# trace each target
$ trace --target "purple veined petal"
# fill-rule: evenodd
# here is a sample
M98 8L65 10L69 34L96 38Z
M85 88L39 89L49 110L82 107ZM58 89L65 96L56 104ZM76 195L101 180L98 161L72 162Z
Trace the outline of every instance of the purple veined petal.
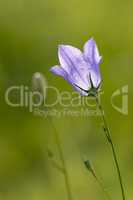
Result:
M57 75L61 76L66 80L72 85L74 85L74 81L70 75L61 67L57 65L58 66L53 66L50 70L51 72Z
M77 65L82 58L83 60L83 56L82 53L79 49L69 45L59 45L58 51L58 55L60 63L60 64L62 67L63 68L69 73L70 73L73 68L77 67Z
M81 88L85 90L88 90L90 86L90 82L88 76L89 78L89 72L84 71L81 73L84 73L83 77L84 75L84 79L86 79L86 81L83 81L78 74L74 71L74 72L71 73L71 79L72 79L74 84L79 86Z
M84 55L85 61L86 59L89 63L90 61L90 64L94 64L96 65L100 64L102 58L99 53L98 48L96 44L96 43L92 37L91 39L86 42L84 46Z
M74 85L73 81L67 72L61 67L57 65L58 66L53 66L50 70L51 72L57 75L61 76L66 80L73 86Z
M75 91L79 92L81 96L87 96L87 93L82 90L76 86L76 82L75 84L76 81L72 79L72 78L62 67L58 66L53 66L50 70L51 72L57 75L61 76L70 83L73 87ZM78 83L79 85L79 82Z
M50 70L51 72L57 75L61 76L65 78L67 75L66 71L61 67L57 65L55 66L53 66Z
M98 88L101 82L101 77L100 73L96 74L96 73L93 69L90 73L90 76L94 87L97 88Z
M84 46L84 57L87 63L90 64L91 64L91 76L94 87L97 88L99 85L101 81L101 76L99 68L99 65L101 61L101 57L102 58L99 53L96 43L93 39L91 39L87 41Z
M68 73L71 78L76 84L80 85L80 87L84 87L86 89L88 88L88 84L89 84L87 77L87 74L89 74L88 69L88 65L85 61L83 55L83 53L77 48L73 47L69 45L60 45L59 48L59 52L58 52L60 63L63 69Z

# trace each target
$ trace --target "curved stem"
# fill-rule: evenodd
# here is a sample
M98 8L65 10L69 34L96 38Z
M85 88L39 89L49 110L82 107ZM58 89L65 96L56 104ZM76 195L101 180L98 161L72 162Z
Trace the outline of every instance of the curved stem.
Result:
M52 121L52 118L51 120L52 125L54 129L54 131L55 139L59 154L60 159L62 163L64 178L67 192L68 200L72 200L71 186L70 186L68 173L67 169L66 164L63 153L60 140L58 133Z
M125 200L125 195L123 183L121 174L118 161L114 145L114 143L113 143L111 135L110 130L107 123L104 112L104 109L103 109L99 99L97 95L96 97L96 102L98 106L101 113L101 115L104 125L104 130L106 138L111 147L113 156L117 171L118 175L118 177L120 185L122 195L122 199Z

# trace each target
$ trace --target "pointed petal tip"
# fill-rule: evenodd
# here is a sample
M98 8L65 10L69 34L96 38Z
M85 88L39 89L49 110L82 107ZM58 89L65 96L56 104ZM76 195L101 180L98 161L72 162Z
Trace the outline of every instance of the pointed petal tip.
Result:
M99 52L98 47L96 42L93 38L92 36L85 44L83 50L84 48L84 55L86 59L89 59L87 60L91 63L100 64L101 62L102 57Z
M97 64L101 64L103 60L103 56L100 56L99 59L99 63Z
M49 69L50 72L54 74L55 74L55 70L53 66L52 68Z
M94 41L94 37L90 37L89 41L90 39L90 41Z
M69 45L59 44L58 47L58 55L60 56L61 53L65 51L68 46Z
M75 49L77 48L71 45L60 44L59 46L58 44L58 50L62 50L65 49L63 50L67 49L66 50L71 48L75 48Z
M60 50L68 46L68 45L63 44L59 44L58 46L58 50Z
M55 71L54 70L54 67L52 67L48 70L51 72Z
M94 37L92 37L85 43L95 43L96 45L96 40L95 42Z
M67 78L67 74L65 70L60 66L56 65L58 66L53 66L50 70L52 73L63 77L66 78Z
M55 71L59 69L60 67L57 65L54 66L49 69L50 72L55 73Z

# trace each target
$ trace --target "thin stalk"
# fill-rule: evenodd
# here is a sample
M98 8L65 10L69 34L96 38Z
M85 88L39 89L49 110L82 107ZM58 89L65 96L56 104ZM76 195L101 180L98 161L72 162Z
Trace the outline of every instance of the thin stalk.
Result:
M104 112L104 110L101 104L98 96L96 96L96 102L101 113L102 121L103 119L104 128L104 132L107 140L111 147L112 152L116 168L117 172L120 185L122 195L122 199L124 200L126 199L125 197L124 184L123 186L122 176L121 174L119 165L116 152L115 150L114 143L113 143L109 127L108 126Z
M48 120L50 121L52 126L53 126L55 138L55 140L58 150L61 162L62 162L62 167L60 168L55 161L54 163L53 161L54 166L63 172L65 181L66 188L67 192L68 200L72 200L72 196L71 189L69 181L69 178L66 165L62 149L61 144L61 142L57 131L55 127L51 116L49 116ZM33 81L36 87L40 89L41 89L42 95L43 93L44 100L45 102L46 97L46 93L47 83L45 78L42 74L37 72L38 73L35 73L33 77Z
M60 140L59 135L52 121L52 120L51 118L52 125L54 129L55 140L58 150L60 159L62 163L63 173L64 171L63 175L64 173L64 178L66 187L67 197L68 195L68 200L72 200L71 185L70 187L69 177L67 169L66 164L63 153L61 145L61 141Z
M96 179L96 180L98 183L105 196L108 200L112 200L111 199L108 193L104 187L103 183L97 178Z
M92 175L93 176L95 180L98 184L103 192L104 196L109 200L111 200L111 199L103 184L102 182L98 177L95 172L95 171L92 166L89 160L85 160L84 163L86 167Z

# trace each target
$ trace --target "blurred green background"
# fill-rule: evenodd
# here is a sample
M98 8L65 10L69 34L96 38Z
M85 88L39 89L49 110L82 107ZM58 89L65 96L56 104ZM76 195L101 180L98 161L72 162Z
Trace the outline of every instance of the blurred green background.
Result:
M57 51L57 47L59 43L70 44L77 47L82 48L84 43L92 36L97 41L100 51L103 56L103 62L101 66L101 70L103 79L103 91L102 100L108 119L119 158L122 173L126 190L126 195L128 200L133 200L133 147L132 124L132 118L131 114L133 107L130 105L133 100L133 87L132 83L133 65L133 11L133 0L82 0L70 0L66 1L60 0L1 0L0 3L0 199L5 200L58 200L60 199L67 200L67 198L63 176L57 170L53 168L48 158L46 150L48 146L53 152L56 160L59 160L58 152L54 140L54 129L49 119L42 117L37 117L25 107L14 108L6 104L4 96L5 92L10 86L17 85L15 86L23 85L32 87L32 77L34 72L40 72L44 74L47 79L49 85L55 86L61 91L68 91L72 92L72 88L62 78L55 76L49 72L49 68L58 63ZM84 167L82 157L85 155L92 162L98 176L103 182L112 199L121 199L119 186L115 169L113 163L112 156L104 137L99 117L77 117L68 116L64 117L54 117L53 121L56 128L60 135L64 155L69 175L74 200L89 199L100 200L104 199L103 193L94 178ZM116 111L112 106L110 100L112 93L125 85L129 85L129 115L124 115ZM115 98L119 106L121 103L121 97ZM52 100L52 93L48 97L48 101ZM17 100L17 94L13 98Z

